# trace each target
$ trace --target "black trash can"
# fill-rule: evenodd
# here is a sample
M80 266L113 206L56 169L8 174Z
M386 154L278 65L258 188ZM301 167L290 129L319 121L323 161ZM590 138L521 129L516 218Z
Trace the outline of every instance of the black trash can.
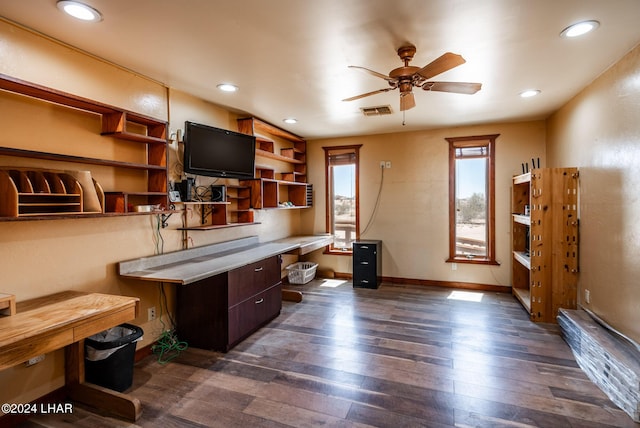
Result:
M133 377L133 369L135 357L136 341L142 337L143 331L140 327L129 324L122 324L85 339L85 381L120 392L124 391L132 385Z

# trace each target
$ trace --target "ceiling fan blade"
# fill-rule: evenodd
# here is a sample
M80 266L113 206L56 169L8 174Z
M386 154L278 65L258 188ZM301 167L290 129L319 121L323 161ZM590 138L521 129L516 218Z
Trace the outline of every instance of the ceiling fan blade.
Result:
M347 66L350 68L361 70L368 73L372 75L383 79L391 82L395 82L396 80L397 79L392 78L387 75L368 69L364 67L356 66Z
M400 111L405 111L410 109L416 106L415 99L413 92L404 92L406 93L401 93L400 100Z
M394 89L396 89L391 87L389 88L381 89L362 94L348 98L341 100L344 101L351 101L355 100L369 96L389 91Z
M432 91L447 92L465 94L474 94L480 90L482 86L482 83L459 82L427 82L422 85L423 89L427 91Z
M447 52L421 69L415 73L419 75L425 79L429 79L453 68L465 63L466 62L462 56L449 52Z

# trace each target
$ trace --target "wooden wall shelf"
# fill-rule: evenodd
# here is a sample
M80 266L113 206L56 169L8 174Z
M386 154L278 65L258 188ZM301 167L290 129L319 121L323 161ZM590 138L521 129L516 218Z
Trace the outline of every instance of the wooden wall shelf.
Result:
M166 167L161 165L145 164L118 161L95 158L84 157L28 150L4 147L0 147L0 155L56 161L78 163L90 165L98 165L118 168L157 171L161 172L166 171Z
M36 159L57 162L71 162L86 165L93 165L146 171L146 192L127 192L127 189L109 189L111 193L134 196L143 204L159 205L163 208L168 207L167 138L167 122L84 98L1 74L0 75L0 89L51 103L100 115L102 124L99 134L137 143L142 143L141 150L145 151L147 163L122 162L114 159L94 158L6 147L0 147L0 155ZM46 219L69 218L60 212L54 212ZM130 214L125 202L124 209L116 212L116 214ZM42 213L38 213L33 219L42 219ZM75 212L67 214L76 217L81 213ZM128 128L131 124L136 132Z
M183 210L184 226L178 230L185 230L202 231L257 224L254 220L253 210L249 209L249 197L247 196L236 196L232 197L238 201L233 204L238 209L230 209L232 202L207 202L203 201L183 202L177 203L184 205L185 209ZM188 206L195 207L200 210L200 220L198 225L189 225L188 216ZM241 193L244 189L248 192L249 188L242 186L236 186L231 189L238 189ZM246 205L246 209L242 208Z
M259 149L256 149L256 155L262 157L269 158L293 164L304 164L307 162L299 160L291 158L275 153Z
M251 208L258 209L281 208L308 208L307 193L308 184L302 183L268 179L253 179L251 180L241 180L240 183L251 188ZM291 202L293 206L289 206L285 207L280 204L284 202Z

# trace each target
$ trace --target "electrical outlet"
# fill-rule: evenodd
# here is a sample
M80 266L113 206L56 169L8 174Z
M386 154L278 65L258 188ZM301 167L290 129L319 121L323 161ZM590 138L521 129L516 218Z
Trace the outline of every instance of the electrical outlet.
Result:
M380 161L380 167L381 169L385 168L385 161Z
M149 308L148 309L148 321L152 321L156 319L156 309L155 307L151 307Z
M457 270L457 263L451 263L451 270L453 271Z
M391 161L385 161L385 166L383 166L387 169L390 169L391 167Z
M588 305L590 302L590 291L587 289L585 289L584 294L585 301Z

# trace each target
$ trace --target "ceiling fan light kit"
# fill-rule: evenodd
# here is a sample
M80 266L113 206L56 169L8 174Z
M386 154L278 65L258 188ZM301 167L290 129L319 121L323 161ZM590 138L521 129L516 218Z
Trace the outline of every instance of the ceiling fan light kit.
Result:
M366 72L376 77L384 79L391 87L369 92L345 99L342 101L352 101L376 94L392 90L399 89L400 95L400 111L406 111L416 106L415 97L412 91L414 87L422 88L427 91L447 92L463 94L474 94L481 89L482 83L427 81L433 77L445 72L466 62L462 56L448 52L421 68L408 65L415 55L416 47L412 45L408 45L399 48L396 52L405 65L401 67L395 68L387 75L359 66L348 66Z

